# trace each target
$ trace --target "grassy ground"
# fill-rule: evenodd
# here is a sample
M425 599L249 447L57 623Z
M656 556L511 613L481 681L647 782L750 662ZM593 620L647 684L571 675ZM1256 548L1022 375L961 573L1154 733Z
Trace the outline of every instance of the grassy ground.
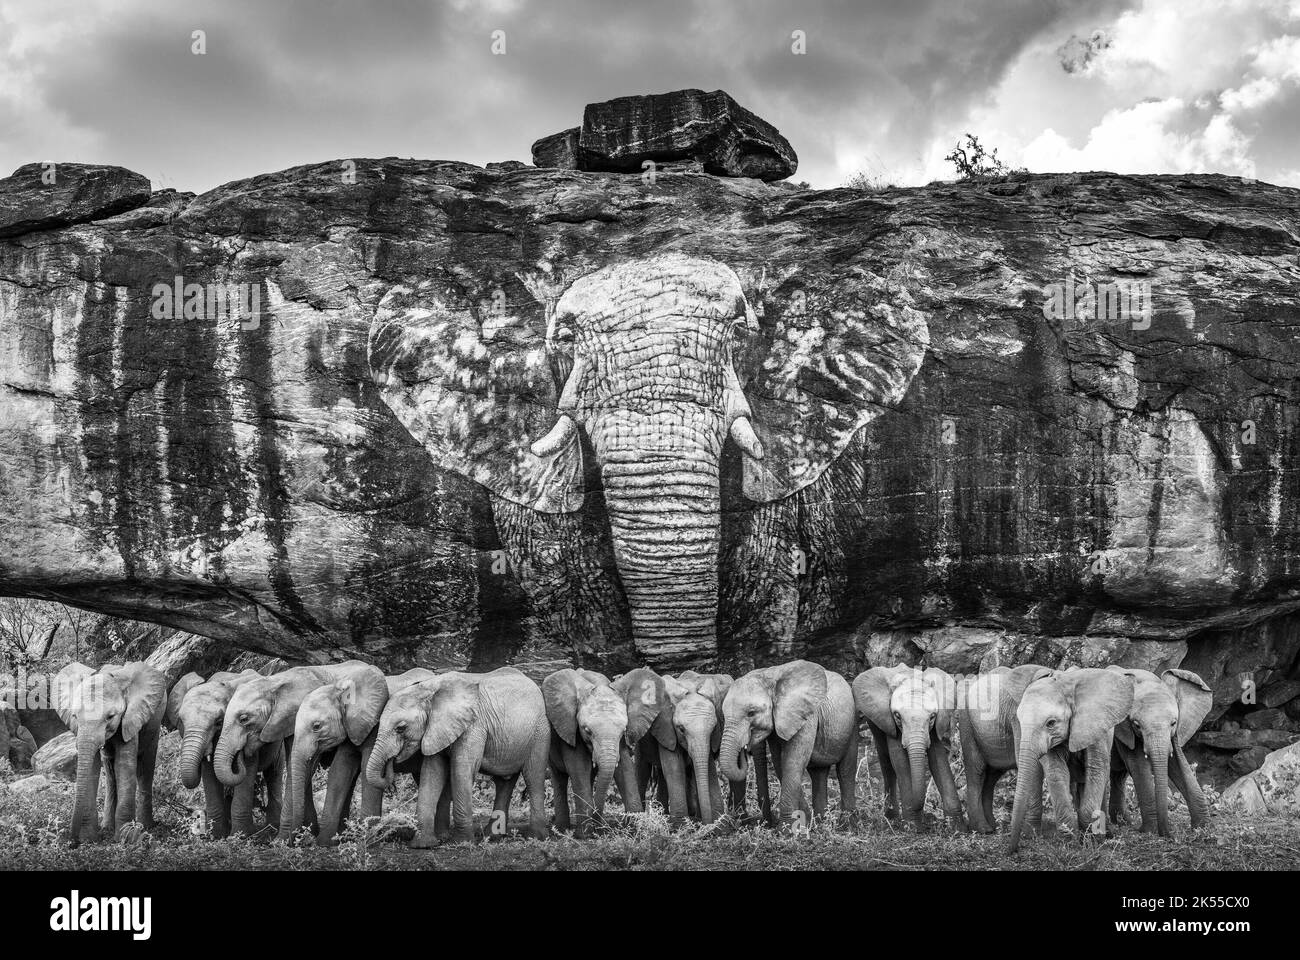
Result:
M434 851L411 851L404 845L414 829L414 787L405 777L387 802L384 819L367 826L353 825L336 848L297 847L246 839L216 842L200 837L199 792L180 789L174 775L175 745L168 737L161 751L156 803L159 825L153 835L134 845L107 843L68 849L65 830L72 803L71 785L59 785L26 797L14 793L12 772L0 769L0 869L64 869L89 870L181 869L271 870L430 869L556 870L661 869L702 870L983 869L1154 870L1300 869L1300 820L1247 817L1217 802L1210 828L1191 832L1183 805L1171 815L1176 837L1166 840L1125 828L1111 838L1027 837L1015 858L1004 855L1005 836L957 835L930 812L928 830L918 833L883 818L878 789L867 782L865 762L859 785L860 822L844 830L820 823L801 837L750 824L740 825L726 819L708 828L690 824L673 830L658 805L645 814L626 814L611 800L609 829L587 842L559 836L545 842L509 838L489 843L446 845ZM491 795L485 780L476 793L479 829L485 832ZM1008 817L1011 783L999 787L1000 817ZM517 794L511 829L522 828L527 819ZM832 785L832 810L839 804Z

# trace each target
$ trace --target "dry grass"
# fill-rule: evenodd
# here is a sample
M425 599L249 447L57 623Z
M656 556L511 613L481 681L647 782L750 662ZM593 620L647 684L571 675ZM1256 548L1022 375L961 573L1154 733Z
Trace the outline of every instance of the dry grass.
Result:
M645 814L627 814L612 800L608 811L611 826L587 842L559 836L544 843L513 837L488 843L443 846L435 851L411 851L404 844L414 831L414 787L402 777L382 819L366 826L353 824L336 848L299 847L241 839L215 842L199 836L199 792L179 789L175 775L175 744L167 737L161 749L156 808L160 823L153 836L134 846L109 843L68 849L65 834L72 801L70 784L22 797L0 785L0 868L100 870L182 869L257 870L447 869L536 870L841 870L845 869L1062 870L1267 870L1300 868L1300 835L1295 818L1249 818L1218 803L1210 828L1192 832L1183 806L1173 812L1174 838L1161 839L1126 828L1113 838L1028 837L1015 858L1003 854L1005 838L953 833L936 816L936 798L931 790L929 828L920 834L883 818L878 794L872 795L864 762L859 790L860 821L843 830L822 822L800 837L726 819L708 828L689 824L673 829L656 803ZM491 795L489 782L480 782L476 797L479 831L486 831ZM526 812L517 794L510 827L519 831L526 823ZM1000 816L1007 817L1012 781L999 785ZM13 774L0 770L0 784L13 784ZM839 805L833 790L831 808Z

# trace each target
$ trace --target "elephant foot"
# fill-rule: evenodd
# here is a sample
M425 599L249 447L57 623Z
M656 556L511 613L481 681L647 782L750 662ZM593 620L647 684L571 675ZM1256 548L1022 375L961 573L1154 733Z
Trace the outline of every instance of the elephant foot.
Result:
M432 836L426 833L418 833L408 842L408 848L413 849L422 850L433 849L440 845L442 841L436 836Z

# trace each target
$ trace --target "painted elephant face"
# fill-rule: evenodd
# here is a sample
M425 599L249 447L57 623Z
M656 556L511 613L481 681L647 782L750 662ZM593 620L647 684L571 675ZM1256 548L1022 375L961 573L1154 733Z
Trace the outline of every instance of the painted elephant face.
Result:
M757 501L777 500L815 481L861 426L904 393L928 346L928 330L904 293L856 275L837 279L797 311L786 311L769 330L770 349L744 386L736 367L737 339L761 332L736 273L718 261L668 253L602 268L572 283L554 305L544 342L524 324L487 324L435 302L432 289L391 291L379 307L369 338L370 365L384 401L440 465L463 473L516 503L554 512L579 509L583 501L582 434L599 462L618 570L629 602L633 640L643 654L659 662L692 661L715 651L721 512L719 466L728 439L743 453L746 496Z

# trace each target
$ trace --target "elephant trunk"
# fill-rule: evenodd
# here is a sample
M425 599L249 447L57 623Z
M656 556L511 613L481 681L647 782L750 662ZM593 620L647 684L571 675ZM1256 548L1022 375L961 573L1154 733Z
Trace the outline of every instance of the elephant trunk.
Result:
M1017 851L1027 813L1036 792L1041 795L1042 785L1042 774L1039 759L1030 745L1022 742L1017 757L1017 782L1007 850L1009 854Z
M712 809L711 798L709 738L702 734L694 734L690 737L687 749L692 759L699 814L702 823L708 824L713 822L717 812Z
M83 721L79 727L76 738L77 751L76 780L74 807L70 825L71 842L75 844L80 841L83 831L94 835L97 821L97 798L100 768L100 751L103 745L102 739L98 737L93 723Z
M909 814L912 819L921 820L928 783L927 777L928 767L927 745L923 734L912 734L906 744L906 751L909 761L911 789Z
M620 758L619 742L617 738L611 738L607 741L602 741L597 744L592 756L596 767L592 798L594 816L598 818L602 817L606 798L612 781L618 767Z
M185 789L196 789L201 781L201 763L212 733L211 728L204 728L199 730L187 730L182 741L179 763L179 776Z
M366 766L365 777L370 786L385 792L391 785L393 777L392 759L398 752L395 735L391 732L379 734L372 749Z
M1169 744L1159 739L1154 738L1145 741L1143 745L1153 773L1155 811L1158 832L1160 836L1169 836L1169 779L1168 775L1169 753Z
M593 446L600 461L614 554L630 610L632 637L636 649L664 663L686 660L715 651L721 514L719 466L723 440L722 416L685 401L659 401L652 411L621 410L617 416L596 416L590 425Z
M231 723L225 725L214 752L213 763L215 773L223 786L232 788L242 784L248 774L247 766L244 759L242 738L236 734L236 725Z
M748 768L748 759L741 752L748 746L749 726L742 720L735 723L728 722L724 730L720 745L719 764L724 775L731 783L744 783L747 778Z

